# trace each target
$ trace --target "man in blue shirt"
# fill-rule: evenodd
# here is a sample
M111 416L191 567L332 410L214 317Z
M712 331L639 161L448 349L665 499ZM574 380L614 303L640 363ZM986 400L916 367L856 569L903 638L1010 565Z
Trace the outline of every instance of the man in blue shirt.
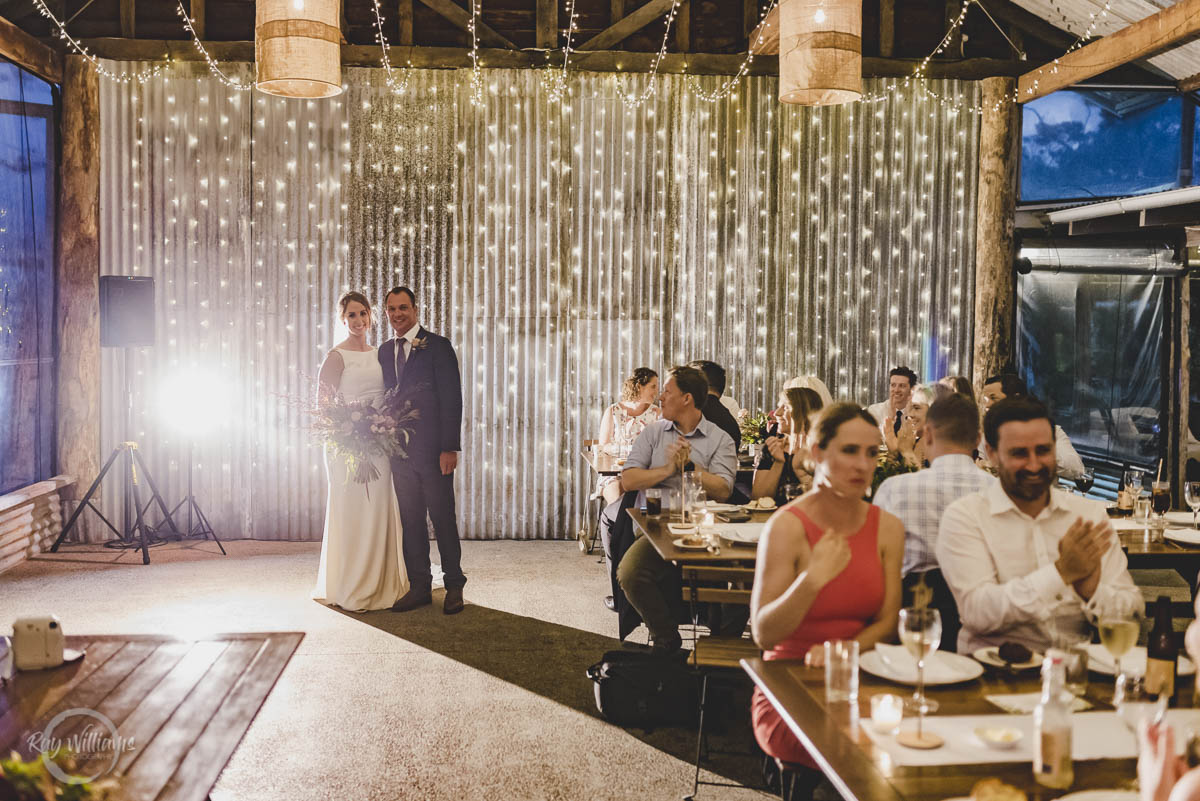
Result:
M620 479L626 492L657 487L665 490L664 507L677 507L682 473L689 461L708 498L726 501L732 490L737 468L736 451L731 437L702 415L702 410L707 399L708 385L703 373L691 367L676 367L670 371L661 396L663 419L647 426L635 442ZM661 558L649 540L643 536L630 546L617 567L617 579L630 604L643 619L653 638L655 650L670 654L682 646L674 605L663 588L679 570Z

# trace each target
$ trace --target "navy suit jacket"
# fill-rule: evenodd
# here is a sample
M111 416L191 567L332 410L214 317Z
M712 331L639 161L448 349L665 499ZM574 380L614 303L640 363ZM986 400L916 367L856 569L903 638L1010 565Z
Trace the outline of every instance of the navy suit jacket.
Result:
M424 347L412 347L402 374L401 401L410 401L420 415L414 422L406 451L411 461L437 463L440 452L461 451L462 397L458 360L450 340L419 327L416 339L426 343ZM379 348L378 355L383 371L385 387L391 389L397 386L394 354L399 340L393 337Z

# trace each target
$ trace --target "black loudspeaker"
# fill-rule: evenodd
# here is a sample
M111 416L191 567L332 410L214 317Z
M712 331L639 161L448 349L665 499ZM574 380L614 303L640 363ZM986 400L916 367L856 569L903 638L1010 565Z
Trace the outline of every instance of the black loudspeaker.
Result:
M154 279L149 276L100 276L100 337L102 347L139 347L155 345L155 318Z

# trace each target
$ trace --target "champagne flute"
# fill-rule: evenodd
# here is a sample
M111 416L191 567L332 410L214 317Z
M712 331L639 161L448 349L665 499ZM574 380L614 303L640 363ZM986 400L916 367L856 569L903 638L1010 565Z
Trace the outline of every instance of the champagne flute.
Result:
M1185 500L1187 504L1193 511L1193 528L1197 528L1197 513L1200 512L1200 482L1187 482L1185 485Z
M921 717L927 712L937 712L938 702L926 698L924 688L924 668L927 658L937 649L941 638L942 626L939 610L928 607L910 607L899 611L899 638L917 662L918 678L916 690L905 706L918 712Z

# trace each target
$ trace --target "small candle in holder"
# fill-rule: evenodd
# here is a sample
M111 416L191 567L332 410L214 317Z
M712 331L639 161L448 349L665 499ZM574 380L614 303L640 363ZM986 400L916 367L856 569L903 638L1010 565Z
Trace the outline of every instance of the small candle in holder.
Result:
M872 725L876 733L893 735L898 731L903 717L904 699L898 695L890 694L876 694L871 697L871 715Z

